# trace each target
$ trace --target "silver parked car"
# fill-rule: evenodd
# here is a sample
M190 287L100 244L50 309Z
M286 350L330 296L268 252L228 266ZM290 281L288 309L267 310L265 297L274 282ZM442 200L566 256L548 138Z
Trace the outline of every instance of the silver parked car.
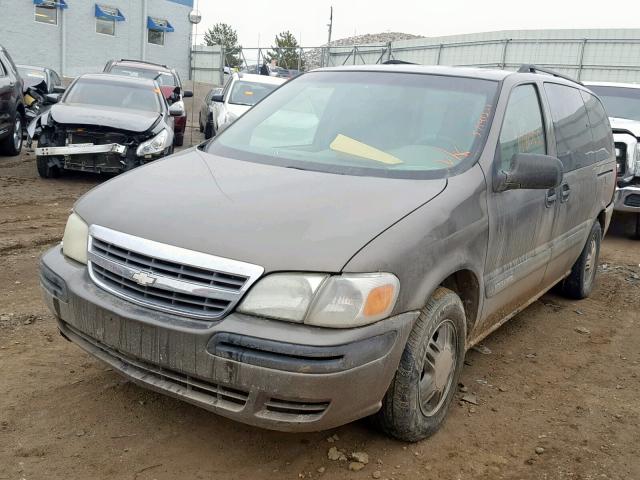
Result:
M314 431L330 428L373 414L386 433L412 442L432 434L441 425L454 396L466 350L555 285L574 299L585 298L593 288L601 240L609 225L615 181L615 157L611 130L601 102L579 83L527 66L517 73L481 69L396 65L324 69L301 75L267 97L212 141L102 184L79 200L66 226L63 242L42 257L41 278L46 300L64 336L137 383L245 423L286 431Z

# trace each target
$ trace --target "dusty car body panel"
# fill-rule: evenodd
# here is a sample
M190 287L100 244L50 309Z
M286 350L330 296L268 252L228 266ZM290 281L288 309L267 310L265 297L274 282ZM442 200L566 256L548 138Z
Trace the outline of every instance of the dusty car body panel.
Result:
M268 272L280 270L284 264L293 262L301 269L337 272L362 244L388 227L395 221L430 200L444 189L446 180L413 181L341 176L254 164L208 155L194 148L173 156L161 163L146 166L143 178L125 176L115 179L81 199L76 206L76 212L92 224L108 225L115 230L177 246L261 265ZM132 203L147 220L140 222L128 215ZM173 179L173 193L169 196L160 194L168 179ZM188 226L198 221L203 230L195 231ZM151 213L162 209L167 215L161 218ZM255 248L256 232L260 232L260 248ZM223 225L235 224L233 236ZM301 204L297 200L304 193L309 199ZM194 203L193 191L198 191L199 201ZM401 196L393 195L401 185L403 192ZM179 240L175 238L174 231L182 231ZM98 208L108 201L110 209ZM166 218L171 218L171 229L167 228ZM127 191L126 198L116 192ZM305 243L305 249L298 248L301 241ZM288 231L291 235L282 236L282 230Z

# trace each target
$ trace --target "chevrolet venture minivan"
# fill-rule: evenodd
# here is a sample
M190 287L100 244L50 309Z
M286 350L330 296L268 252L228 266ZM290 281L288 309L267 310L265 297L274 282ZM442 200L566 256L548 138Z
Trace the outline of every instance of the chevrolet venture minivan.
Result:
M600 100L579 83L529 65L515 72L465 68L380 65L317 70L303 75L277 89L212 141L110 180L79 199L68 221L62 244L48 251L41 260L41 280L47 304L57 317L62 335L138 384L248 424L285 431L325 430L370 415L389 434L408 442L426 438L441 425L454 396L466 351L555 285L575 300L589 296L594 284L601 240L609 225L616 174L612 130Z

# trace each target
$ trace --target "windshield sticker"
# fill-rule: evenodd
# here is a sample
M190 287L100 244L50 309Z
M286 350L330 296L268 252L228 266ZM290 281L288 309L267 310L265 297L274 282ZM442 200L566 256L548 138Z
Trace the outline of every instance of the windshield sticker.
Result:
M487 104L480 115L473 134L476 137L481 137L487 125L490 114L492 109L492 105Z

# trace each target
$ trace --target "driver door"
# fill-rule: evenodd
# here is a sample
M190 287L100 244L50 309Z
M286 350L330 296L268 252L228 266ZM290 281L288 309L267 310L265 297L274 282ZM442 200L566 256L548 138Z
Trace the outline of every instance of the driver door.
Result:
M555 190L518 189L496 192L493 188L488 191L489 239L484 280L485 287L484 320L482 328L487 329L500 322L523 306L540 292L545 271L550 258L550 245L554 219L556 195ZM547 129L537 84L529 83L517 85L511 90L494 159L492 176L501 171L509 171L512 157L518 153L546 154L548 150L547 143Z

